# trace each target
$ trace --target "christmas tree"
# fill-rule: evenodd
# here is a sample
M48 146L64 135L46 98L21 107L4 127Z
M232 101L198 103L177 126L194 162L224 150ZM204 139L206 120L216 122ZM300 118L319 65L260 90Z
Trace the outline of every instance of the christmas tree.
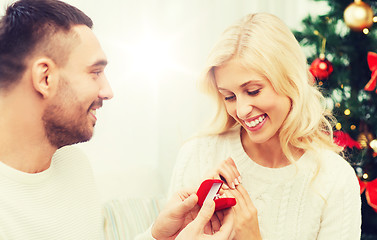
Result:
M310 65L310 69L326 98L326 105L328 109L332 110L338 122L335 128L336 136L341 138L346 151L346 158L354 168L360 182L362 196L362 239L377 239L377 144L375 139L377 135L377 95L375 81L377 74L377 30L377 24L373 25L377 19L373 13L377 8L377 1L365 0L326 0L330 10L324 15L314 16L308 15L303 21L303 30L293 32L305 51Z

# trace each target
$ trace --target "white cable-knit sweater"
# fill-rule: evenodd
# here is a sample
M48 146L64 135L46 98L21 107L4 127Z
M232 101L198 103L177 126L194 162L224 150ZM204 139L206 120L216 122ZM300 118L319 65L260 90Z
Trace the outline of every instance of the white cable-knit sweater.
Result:
M281 168L267 168L259 165L249 158L242 147L239 128L223 135L197 138L188 142L181 148L176 165L173 172L170 193L177 191L185 187L199 186L206 172L217 166L219 162L232 157L236 164L242 178L243 185L248 192L252 201L257 208L260 231L264 240L311 240L315 239L342 240L355 240L360 239L361 229L361 205L358 181L352 168L344 159L335 153L324 149L320 155L321 167L317 176L311 181L316 169L316 164L313 153L307 151L297 162L297 169L294 164Z
M85 155L75 147L66 147L57 151L53 156L51 166L46 170L40 173L30 174L18 171L0 162L0 240L92 240L103 239L103 222L101 212L101 207L89 162Z

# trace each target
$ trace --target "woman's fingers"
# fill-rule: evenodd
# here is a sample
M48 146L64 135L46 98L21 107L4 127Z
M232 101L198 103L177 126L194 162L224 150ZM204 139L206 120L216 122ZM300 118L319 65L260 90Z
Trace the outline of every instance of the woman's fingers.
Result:
M237 183L234 181L235 179L234 173L231 167L225 164L222 164L218 170L218 175L219 173L220 178L224 183L223 187L225 185L233 189L235 189ZM226 186L225 189L227 189Z
M206 176L207 179L221 179L224 183L222 187L222 189L226 190L230 188L235 189L237 185L238 185L242 182L240 174L233 159L229 157L229 158L219 163L217 167L213 170L207 173Z
M245 188L241 185L240 184L237 188L237 189L241 195L242 195L246 205L250 207L256 208L255 207L248 193Z
M224 181L227 185L229 187L233 189L235 189L235 187L241 183L241 179L240 174L233 160L234 159L228 158L220 164L217 171L220 177L220 179ZM226 187L223 188L227 189Z
M246 209L247 209L247 205L243 195L236 189L232 190L229 190L228 193L233 196L236 200L236 205L233 207L236 212L240 212L240 213ZM239 186L236 187L239 188Z
M232 172L233 170L234 180L237 184L236 185L240 184L241 183L242 183L241 177L236 165L234 161L230 156L229 158L225 160L225 162L229 167L230 165Z

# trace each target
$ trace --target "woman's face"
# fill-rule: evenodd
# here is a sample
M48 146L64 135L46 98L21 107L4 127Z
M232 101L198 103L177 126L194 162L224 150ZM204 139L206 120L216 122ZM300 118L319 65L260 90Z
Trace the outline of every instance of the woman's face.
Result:
M253 70L242 67L237 61L232 60L220 67L215 67L214 72L215 78L218 90L223 96L227 112L230 115L245 128L252 142L257 143L264 143L274 137L278 137L278 132L290 110L291 104L290 99L286 96L280 95L276 92L268 79L262 75Z

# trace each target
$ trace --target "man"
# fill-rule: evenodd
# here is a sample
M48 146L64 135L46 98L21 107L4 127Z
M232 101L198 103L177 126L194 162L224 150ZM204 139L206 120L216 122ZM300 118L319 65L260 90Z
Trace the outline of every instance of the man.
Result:
M65 3L54 0L19 0L7 8L6 13L0 20L0 158L0 239L88 239L93 240L103 238L101 209L89 164L86 158L78 149L66 146L90 140L96 121L96 110L102 106L104 100L110 100L113 96L111 88L104 74L107 59L97 39L91 30L92 20L78 9ZM171 202L154 224L151 234L158 239L199 239L215 231L214 239L225 239L230 237L233 220L229 212L221 219L223 224L220 229L218 220L210 229L208 223L214 212L213 201L209 201L199 212L196 195L191 191L184 191L172 198Z

